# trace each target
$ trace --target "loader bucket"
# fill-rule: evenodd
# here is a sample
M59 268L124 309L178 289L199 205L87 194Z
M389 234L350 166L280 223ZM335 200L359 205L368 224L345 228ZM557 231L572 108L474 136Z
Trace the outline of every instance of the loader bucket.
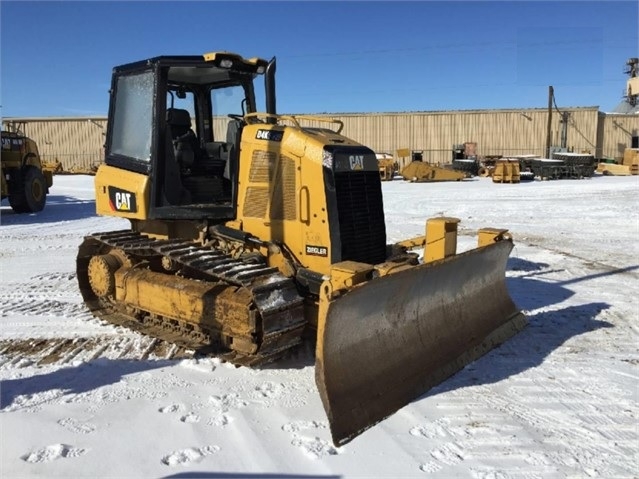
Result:
M457 255L369 281L331 301L325 314L319 317L316 357L316 381L329 421L333 440L336 445L344 444L404 406L518 332L525 326L526 320L511 299L505 284L506 263L513 246L511 241L502 241Z

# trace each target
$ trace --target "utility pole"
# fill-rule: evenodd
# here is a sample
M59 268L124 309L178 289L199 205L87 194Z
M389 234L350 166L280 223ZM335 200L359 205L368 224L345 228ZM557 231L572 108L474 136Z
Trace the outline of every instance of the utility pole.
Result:
M552 86L549 86L548 105L548 116L547 125L546 148L546 153L545 151L546 159L550 157L551 138L552 118L552 106L554 94L554 90Z
M565 149L566 147L567 149L567 134L568 124L570 113L566 111L562 111L561 114L562 131L561 136L561 147Z

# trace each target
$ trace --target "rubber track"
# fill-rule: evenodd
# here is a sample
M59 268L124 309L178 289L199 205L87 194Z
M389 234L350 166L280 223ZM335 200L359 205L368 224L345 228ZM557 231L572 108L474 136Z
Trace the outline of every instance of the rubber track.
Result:
M212 354L238 365L253 366L272 361L299 344L306 322L303 309L303 299L299 294L293 280L282 275L277 268L270 267L255 259L245 261L233 258L227 254L201 246L187 240L158 240L130 230L96 233L85 237L78 256L78 277L85 301L95 316L107 321L203 354ZM131 313L115 303L97 298L87 301L87 294L93 297L89 284L84 284L82 270L94 254L100 254L109 249L119 249L129 256L142 261L163 256L170 258L173 263L179 265L185 277L202 280L221 281L250 290L255 306L261 317L262 329L261 340L257 353L249 355L233 351L220 354L219 332L207 330L191 323L158 317L147 312L138 311ZM243 338L257 344L257 338Z

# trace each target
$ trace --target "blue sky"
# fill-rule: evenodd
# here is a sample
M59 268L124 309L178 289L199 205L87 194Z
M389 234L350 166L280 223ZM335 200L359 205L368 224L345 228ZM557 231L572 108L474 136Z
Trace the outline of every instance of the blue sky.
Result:
M623 72L626 59L639 56L638 24L639 2L588 1L448 2L423 1L325 2L212 2L136 1L114 2L18 2L0 1L1 111L2 117L27 116L32 117L106 115L112 66L160 55L189 55L218 50L232 51L246 56L277 57L278 112L311 113L382 112L546 107L549 84L554 87L558 107L595 106L609 112L621 101L627 77Z

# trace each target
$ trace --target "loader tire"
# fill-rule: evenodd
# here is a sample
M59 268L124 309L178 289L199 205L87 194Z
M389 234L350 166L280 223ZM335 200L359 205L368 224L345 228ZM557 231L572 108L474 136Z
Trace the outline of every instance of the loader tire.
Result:
M44 208L46 201L47 186L45 178L41 170L32 166L28 166L23 172L21 184L19 190L10 194L9 199L10 206L17 213L26 213L39 212Z

